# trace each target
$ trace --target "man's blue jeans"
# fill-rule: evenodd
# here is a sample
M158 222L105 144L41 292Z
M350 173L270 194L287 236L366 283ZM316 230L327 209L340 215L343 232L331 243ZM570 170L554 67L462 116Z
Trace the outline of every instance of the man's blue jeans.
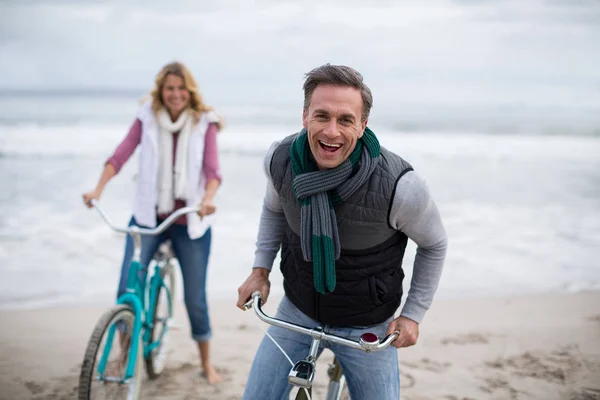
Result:
M329 342L321 342L320 353L325 348L330 349L340 362L345 375L352 400L398 400L400 384L397 349L391 346L384 350L370 353ZM266 335L258 348L247 382L243 400L280 400L288 397L292 387L288 384L287 377L292 367L286 358ZM309 336L278 327L270 326L268 331L294 362L305 359L309 352L311 341ZM304 314L291 303L285 296L279 305L276 318L309 327L316 327L321 325ZM328 333L356 340L365 332L376 333L380 338L384 337L390 320L378 325L364 328L343 328L326 325L322 326Z
M188 234L186 225L174 224L160 235L155 236L143 235L140 261L143 266L147 267L161 244L170 238L173 251L179 262L181 268L184 292L184 298L194 340L201 342L210 340L211 331L206 294L206 281L211 242L211 231L210 227L201 238L191 240ZM117 297L124 293L126 289L128 273L133 251L133 240L130 235L127 235L126 243ZM135 218L132 217L129 223L130 226L136 223Z

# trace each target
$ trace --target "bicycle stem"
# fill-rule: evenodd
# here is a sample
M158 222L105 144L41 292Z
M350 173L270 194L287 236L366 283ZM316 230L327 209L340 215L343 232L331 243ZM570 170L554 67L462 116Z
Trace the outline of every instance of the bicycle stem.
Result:
M134 261L140 262L141 258L141 236L139 232L136 230L137 226L133 226L130 228L132 228L130 232L129 233L133 240L134 244L134 249L132 259Z
M310 349L309 354L306 359L308 361L314 364L317 358L318 354L319 347L321 340L313 337Z

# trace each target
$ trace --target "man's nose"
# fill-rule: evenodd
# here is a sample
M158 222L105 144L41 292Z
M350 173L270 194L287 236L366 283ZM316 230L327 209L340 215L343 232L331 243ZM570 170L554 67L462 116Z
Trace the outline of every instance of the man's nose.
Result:
M337 128L337 122L336 120L332 118L327 122L325 127L324 127L323 131L324 135L330 139L334 139L338 137L339 135L339 131Z

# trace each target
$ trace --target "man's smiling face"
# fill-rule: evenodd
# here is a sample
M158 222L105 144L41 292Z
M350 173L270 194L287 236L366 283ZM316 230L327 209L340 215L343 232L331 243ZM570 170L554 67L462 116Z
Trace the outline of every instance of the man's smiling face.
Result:
M361 121L363 107L362 98L360 90L350 86L342 86L327 84L319 84L313 91L308 108L303 110L303 126L308 130L308 140L311 151L320 169L336 168L347 159L354 149L358 140L362 136L368 120Z

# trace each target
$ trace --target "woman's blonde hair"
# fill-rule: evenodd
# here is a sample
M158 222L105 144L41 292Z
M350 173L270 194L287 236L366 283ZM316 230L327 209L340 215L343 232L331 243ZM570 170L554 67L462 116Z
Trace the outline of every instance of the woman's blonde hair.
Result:
M202 113L212 111L214 111L213 107L209 106L204 103L196 82L188 68L183 64L179 62L172 62L163 67L156 77L154 87L150 93L152 104L151 106L155 116L161 108L165 107L162 97L162 92L167 76L172 74L183 79L185 87L190 95L190 101L189 108L191 109L195 122L199 121ZM223 126L223 120L219 115L219 121L217 124L218 130L221 130Z

